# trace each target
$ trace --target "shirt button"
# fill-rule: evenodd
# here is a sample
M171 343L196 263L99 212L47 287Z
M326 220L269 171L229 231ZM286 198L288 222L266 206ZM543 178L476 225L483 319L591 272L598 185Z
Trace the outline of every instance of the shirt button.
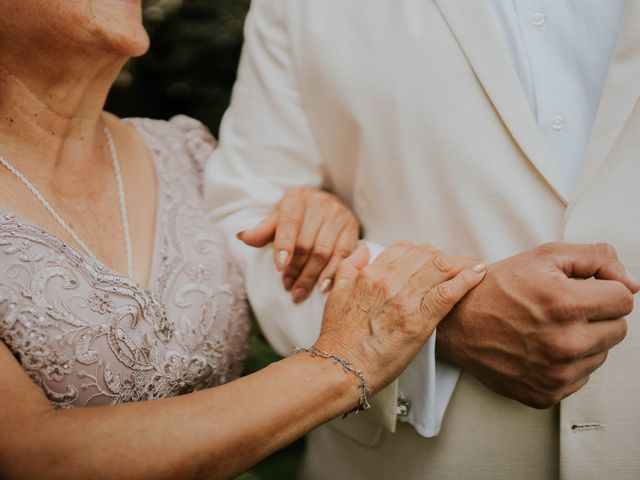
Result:
M552 117L551 122L551 126L554 130L559 131L563 130L566 126L566 120L564 116L560 115L556 115Z
M546 18L544 14L542 13L535 13L531 18L531 22L535 27L540 28L546 23Z

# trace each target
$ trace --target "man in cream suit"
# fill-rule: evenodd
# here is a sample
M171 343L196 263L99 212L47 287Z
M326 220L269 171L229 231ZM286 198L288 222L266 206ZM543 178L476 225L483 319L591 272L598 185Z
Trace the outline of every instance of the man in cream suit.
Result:
M231 107L222 126L221 144L207 168L207 194L215 215L230 235L259 223L287 187L303 185L322 186L340 195L359 216L372 252L400 239L430 243L449 252L471 255L493 263L484 282L449 316L400 380L376 397L373 411L325 426L310 434L303 475L307 479L640 479L640 338L636 315L621 319L630 312L640 270L640 3L628 0L254 0L246 28L246 43ZM281 353L312 343L318 330L324 297L317 292L303 305L293 307L273 265L273 252L251 249L234 240L231 244L244 269L250 300L267 336Z

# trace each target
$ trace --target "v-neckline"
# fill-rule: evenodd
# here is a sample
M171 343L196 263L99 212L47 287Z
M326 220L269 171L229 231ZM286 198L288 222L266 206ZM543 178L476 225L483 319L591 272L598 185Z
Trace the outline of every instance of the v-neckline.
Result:
M141 285L136 279L131 277L128 273L122 273L109 266L96 257L95 260L102 273L106 273L121 278L127 279L141 291L145 292L150 292L155 288L158 265L159 250L160 246L161 227L160 223L163 206L162 197L162 190L163 180L160 173L160 169L152 149L149 143L147 135L143 128L139 127L135 119L122 119L127 124L133 126L142 139L151 161L156 177L156 201L154 231L154 235L152 245L151 260L148 271L147 281L147 285ZM37 229L67 248L78 256L86 260L95 261L83 251L79 247L44 228L20 214L17 213L12 210L0 206L0 215L5 216L10 215L20 224L28 226Z

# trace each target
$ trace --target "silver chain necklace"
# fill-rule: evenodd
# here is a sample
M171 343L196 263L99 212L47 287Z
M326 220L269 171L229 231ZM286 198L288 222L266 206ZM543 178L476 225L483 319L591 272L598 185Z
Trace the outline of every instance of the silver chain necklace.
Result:
M112 162L112 164L116 179L119 202L120 214L124 233L127 262L128 275L133 281L134 271L131 236L129 227L128 214L126 203L126 198L120 166L112 135L109 129L105 127L104 132ZM101 263L93 252L79 236L56 211L53 207L33 184L18 170L3 157L0 155L0 163L8 170L17 177L38 200L43 206L90 258L96 262Z

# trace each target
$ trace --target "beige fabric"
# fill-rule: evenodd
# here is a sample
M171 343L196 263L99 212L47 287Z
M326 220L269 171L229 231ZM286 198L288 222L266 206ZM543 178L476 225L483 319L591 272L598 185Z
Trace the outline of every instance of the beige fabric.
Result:
M640 7L631 2L579 183L572 197L565 191L543 143L495 26L482 2L441 0L430 2L400 2L399 13L383 12L369 13L361 6L359 24L376 24L370 16L387 16L384 32L394 30L395 35L376 35L377 30L355 27L351 37L337 19L339 35L323 37L325 54L339 57L334 64L351 59L350 77L336 72L337 80L349 96L344 116L336 104L346 98L332 98L329 107L311 104L309 112L327 111L326 124L318 127L320 136L333 136L335 130L352 128L354 135L345 140L344 151L357 154L368 165L357 172L356 209L367 229L368 237L384 244L395 240L398 232L405 232L411 240L425 239L455 252L464 252L495 260L551 240L578 242L606 241L615 245L630 271L640 275L640 111L637 102L640 85ZM376 448L366 448L327 425L311 435L303 479L388 479L393 478L468 479L635 479L640 478L640 376L635 368L640 360L640 336L635 313L630 319L629 337L614 351L586 388L561 404L561 422L555 409L538 412L494 395L468 375L463 374L446 415L440 437L425 440L404 424L395 435L385 433ZM311 51L304 31L330 18L331 2L316 2L289 18L302 39L299 51ZM375 56L359 59L353 47L336 47L355 42L357 37L391 64L375 66ZM300 84L319 93L310 97L319 103L327 103L327 95L310 73ZM573 425L603 423L602 429L571 430ZM356 21L356 7L351 6L341 16ZM352 145L369 131L381 137ZM383 53L388 49L405 53L392 57ZM354 104L361 110L350 111Z
M440 436L428 439L420 436L408 424L398 423L397 433L381 432L381 439L373 446L366 446L349 435L340 434L333 426L322 427L308 436L307 454L301 475L305 480L400 479L483 479L512 480L521 478L544 479L557 477L558 436L556 426L558 417L555 411L526 413L525 408L503 399L489 398L484 387L472 378L463 378L452 402ZM469 409L468 400L478 401L473 409ZM518 423L514 428L508 428L509 423ZM462 410L465 419L459 417Z
M640 277L640 107L640 5L632 0L580 180L573 195L566 190L537 128L497 26L483 0L253 0L251 48L244 57L230 113L223 126L219 156L209 169L210 200L221 207L215 213L229 233L251 225L280 197L283 188L303 183L330 187L349 203L361 220L368 240L387 245L401 239L431 243L453 253L462 253L495 261L550 241L609 242L616 246L630 271ZM452 399L440 435L430 440L419 436L407 425L399 424L395 435L382 430L394 417L393 401L377 415L372 411L336 426L325 426L311 434L303 478L328 480L387 479L556 479L640 479L640 377L634 367L640 363L639 315L630 317L630 335L591 380L590 385L555 409L540 412L497 396L464 372ZM271 253L254 253L232 243L245 273L250 299L271 341L284 353L294 341L313 341L316 326L300 306L300 318L292 322L284 311L287 298L265 284L264 272L273 267ZM573 424L603 423L601 430L572 429Z

